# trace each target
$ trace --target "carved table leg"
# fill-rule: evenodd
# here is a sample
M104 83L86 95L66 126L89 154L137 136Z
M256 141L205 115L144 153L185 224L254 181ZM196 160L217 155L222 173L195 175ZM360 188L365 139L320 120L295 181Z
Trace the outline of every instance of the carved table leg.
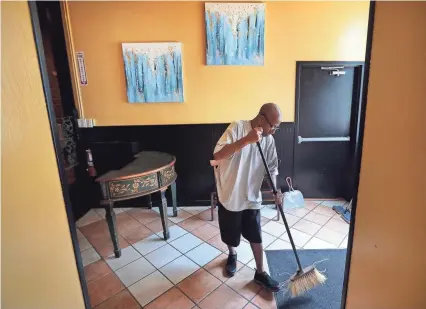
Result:
M106 220L108 224L111 239L113 244L115 257L118 258L121 256L121 249L119 246L118 240L118 236L116 230L116 220L115 213L113 209L114 202L110 202L110 204L105 206L106 214Z
M152 209L152 201L150 193L148 196L147 194L148 204L148 208L151 209Z
M173 182L171 185L172 198L173 212L173 217L177 217L178 213L177 212L177 204L176 187L176 182Z
M169 239L169 232L168 223L167 204L167 200L165 195L165 191L161 191L161 200L162 202L159 208L160 212L161 219L162 223L164 239L165 240Z

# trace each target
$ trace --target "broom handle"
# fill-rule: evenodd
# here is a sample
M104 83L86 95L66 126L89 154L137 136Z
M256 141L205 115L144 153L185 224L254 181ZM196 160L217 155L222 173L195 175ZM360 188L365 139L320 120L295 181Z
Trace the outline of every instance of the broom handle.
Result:
M291 234L290 231L286 218L283 211L282 205L278 205L275 203L279 210L285 226L286 230L288 234L289 238L299 269L299 271L303 271L297 251ZM261 155L264 166L271 184L274 196L276 196L278 192L272 179L272 177L269 169L259 142L257 142L257 146Z

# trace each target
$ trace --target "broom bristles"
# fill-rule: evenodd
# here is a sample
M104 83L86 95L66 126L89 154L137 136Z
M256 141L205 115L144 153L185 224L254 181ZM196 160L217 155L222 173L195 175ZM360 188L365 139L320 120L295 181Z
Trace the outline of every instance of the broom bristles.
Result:
M314 267L299 274L295 274L291 279L289 283L289 289L293 297L299 296L305 293L315 287L324 284L327 279L325 275L320 272Z

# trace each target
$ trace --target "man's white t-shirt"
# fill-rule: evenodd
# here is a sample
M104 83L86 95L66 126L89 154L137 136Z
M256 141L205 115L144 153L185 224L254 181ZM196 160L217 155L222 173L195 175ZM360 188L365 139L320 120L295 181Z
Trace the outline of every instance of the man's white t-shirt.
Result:
M220 203L229 211L241 211L247 209L257 209L261 208L262 199L260 190L266 172L256 142L245 147L241 150L233 154L230 158L219 161L219 164L215 170L216 184ZM217 143L213 153L220 151L225 145L233 143L246 136L252 129L250 121L240 121L229 124L230 125ZM270 171L272 175L278 175L278 161L274 139L271 135L262 138L260 143Z

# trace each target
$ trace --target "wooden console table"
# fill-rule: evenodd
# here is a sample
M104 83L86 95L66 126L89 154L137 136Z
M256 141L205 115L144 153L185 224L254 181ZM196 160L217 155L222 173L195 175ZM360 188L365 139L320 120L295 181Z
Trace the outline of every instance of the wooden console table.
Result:
M114 202L131 199L152 194L152 193L160 191L162 204L159 208L163 229L163 234L166 241L169 237L169 231L167 221L167 201L165 193L169 186L171 186L173 207L173 216L177 216L176 184L175 182L177 177L174 166L176 160L174 156L165 153L148 151L144 151L135 156L135 160L119 170L110 171L95 180L100 184L102 196L101 204L105 207L106 213L106 217L114 249L114 253L117 258L121 256L121 250L119 246L116 228L116 221L115 214L113 210Z

